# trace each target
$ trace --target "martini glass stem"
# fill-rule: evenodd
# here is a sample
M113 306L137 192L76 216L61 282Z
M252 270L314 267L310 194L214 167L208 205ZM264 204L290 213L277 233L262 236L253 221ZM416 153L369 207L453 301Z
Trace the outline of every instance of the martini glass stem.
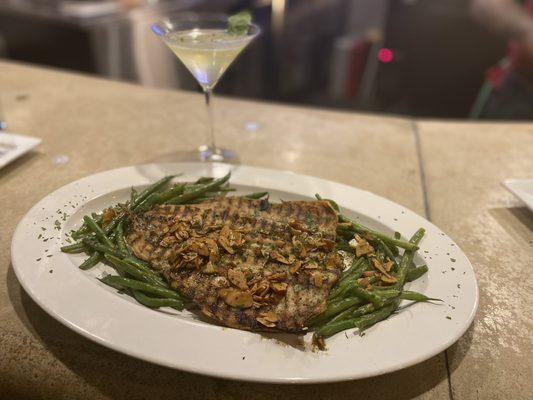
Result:
M208 133L208 147L215 153L217 152L216 141L215 142L214 122L212 102L212 89L204 89L205 102L206 106L207 115Z

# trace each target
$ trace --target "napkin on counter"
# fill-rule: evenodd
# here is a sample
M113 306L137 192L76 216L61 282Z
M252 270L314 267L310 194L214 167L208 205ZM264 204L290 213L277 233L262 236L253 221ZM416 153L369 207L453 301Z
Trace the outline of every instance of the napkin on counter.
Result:
M533 179L508 179L503 181L503 185L518 198L521 199L533 212Z
M4 132L0 132L0 168L1 168L30 150L36 146L41 142L41 139L33 137Z

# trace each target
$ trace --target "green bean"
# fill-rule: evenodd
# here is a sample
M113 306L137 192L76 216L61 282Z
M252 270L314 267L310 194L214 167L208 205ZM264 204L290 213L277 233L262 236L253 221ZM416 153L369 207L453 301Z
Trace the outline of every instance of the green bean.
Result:
M353 312L357 309L358 305L354 305L338 314L326 323L330 324L338 322L343 320L348 319L351 317Z
M269 192L254 192L256 193L251 193L244 196L243 197L250 199L259 199L261 198L269 195Z
M392 261L393 261L396 266L396 263L395 258L398 252L396 246L389 247L384 241L378 238L374 239L378 245L379 248L381 248L385 255ZM397 251L395 255L392 249L393 248Z
M335 321L333 320L322 326L315 332L315 336L327 338L339 332L356 327L355 322L358 319L356 318L366 314L375 311L375 306L372 304L367 304L357 308L351 312L351 315L347 318Z
M131 190L130 199L130 205L134 203L138 197L139 195L138 191L134 188L132 186Z
M338 284L344 281L346 278L355 274L357 275L360 271L359 277L360 276L366 267L366 265L364 266L361 264L365 264L365 259L362 257L358 258L354 257L351 265L349 268L342 272L338 282Z
M215 180L211 182L201 186L187 193L184 193L168 200L167 204L182 204L203 195L208 192L219 187L229 180L231 175L231 171L223 177Z
M106 235L102 230L100 226L90 217L86 215L86 216L82 217L87 224L90 230L94 232L96 237L101 243L106 245L111 248L115 247L114 246L110 239Z
M91 256L84 261L79 267L79 268L83 270L87 270L95 266L96 265L101 261L102 257L101 253L97 252L94 252Z
M337 241L336 246L336 250L340 250L351 253L355 255L355 248L351 247L349 244L342 242Z
M81 226L78 230L72 232L71 237L72 239L77 240L81 239L84 236L88 234L92 234L85 222L83 222ZM91 214L96 223L101 226L102 218L103 218L102 214L99 214L93 213Z
M416 267L408 270L408 271L406 275L406 282L411 282L418 279L419 278L425 274L428 270L428 269L427 265L421 265L423 266Z
M442 300L441 299L428 297L423 294L417 292L411 291L404 291L400 294L400 298L404 300L409 300L417 302L440 301L442 302Z
M151 308L156 309L162 307L170 307L176 309L180 311L184 308L184 304L181 300L162 298L156 298L148 296L139 291L133 291L134 298L140 303L145 306Z
M149 196L153 193L156 192L162 188L171 180L178 175L170 175L162 178L151 185L145 189L141 192L139 194L134 202L130 204L130 209L135 209L140 204ZM123 221L126 215L122 212L114 217L109 224L105 227L104 232L109 235L115 228L119 222Z
M362 332L378 322L379 322L389 317L396 310L398 305L398 301L394 301L389 304L369 314L367 314L357 318L357 321L355 321L355 326Z
M155 204L161 204L183 193L186 184L176 184L169 190L161 193L157 192L150 194L144 201L133 208L133 211L137 213L141 213L145 211Z
M85 245L82 242L78 242L73 244L62 246L60 249L62 252L72 254L85 252L87 250Z
M399 247L404 249L413 251L419 249L415 244L394 238L382 233L373 230L365 226L360 224L341 214L339 217L339 222L346 222L351 224L350 226L353 231L362 234L366 233L375 238L378 238L388 244Z
M189 201L185 204L198 204L204 202L208 200L212 200L214 198L208 197L203 196Z
M350 276L346 277L342 282L340 282L331 289L328 297L328 301L331 301L336 299L343 295L345 291L349 288L354 284L355 284L360 275L361 274L359 274L355 272ZM362 270L361 273L362 275Z
M133 265L121 259L109 254L105 254L105 258L115 266L120 272L125 273L143 282L144 282L161 287L161 283L157 280L150 274L145 273L143 270L137 268Z
M83 242L87 247L92 249L98 252L106 254L110 254L117 257L123 257L124 255L118 250L101 243L94 240L88 239L84 239Z
M398 282L394 285L398 288L402 288L405 282L406 277L408 269L410 265L413 260L414 255L414 251L408 251L406 250L403 255L401 259L395 276ZM425 230L421 227L412 237L410 240L410 243L416 246L421 240L425 234Z
M341 321L335 324L326 324L315 332L316 337L326 338L344 330L354 328L358 328L361 333L376 323L390 316L397 308L397 302L393 302L379 309L363 315L347 320ZM370 306L361 312L369 310Z
M388 288L385 290L379 290L375 292L375 294L385 301L399 296L402 292L400 290L392 288Z
M378 308L382 307L384 303L382 299L377 295L357 285L353 285L349 290L350 294L355 296L366 302L369 302L373 304Z
M338 301L329 303L327 309L323 312L311 318L308 322L308 326L312 326L317 325L326 321L343 311L357 304L361 303L360 299L356 297L350 298L342 299Z
M340 208L338 204L333 200L325 198L323 198L317 193L316 192L315 196L317 199L318 200L325 201L329 203L334 210L338 213L340 212Z
M154 282L163 287L167 288L168 286L164 280L160 277L158 273L153 270L149 265L149 264L141 260L140 260L133 256L128 256L123 259L124 263L125 262L140 270L147 275L151 275Z
M180 295L175 291L158 286L139 281L133 279L125 278L117 276L108 275L100 279L100 281L110 286L121 289L128 288L141 291L145 293L149 293L163 298L169 298L178 300L182 300L181 299Z
M355 309L351 316L353 318L360 317L360 316L368 314L376 310L376 306L371 303L358 307L356 310Z
M124 230L123 226L124 222L122 221L117 225L115 238L119 251L124 255L132 254L131 253L126 243L124 236Z
M346 294L350 287L357 284L356 282L361 276L364 271L369 268L369 262L364 258L360 258L356 263L356 267L343 277L341 274L341 279L333 288L330 292L330 294L328 297L328 301L331 301L337 298L347 297Z
M212 177L201 177L194 183L199 184L203 184L212 182L215 179Z
M348 272L346 275L342 276L338 283L331 290L328 297L328 301L331 301L335 299L340 297L344 297L347 290L353 285L357 284L357 279L359 279L365 270L369 268L368 262L365 258L361 257L346 272Z

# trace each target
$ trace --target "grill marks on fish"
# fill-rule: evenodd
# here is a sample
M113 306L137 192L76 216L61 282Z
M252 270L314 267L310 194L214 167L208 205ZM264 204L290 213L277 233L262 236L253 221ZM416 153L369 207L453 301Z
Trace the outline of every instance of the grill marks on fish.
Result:
M127 234L127 241L137 257L149 262L166 277L172 287L178 290L198 305L202 312L228 326L242 329L298 331L303 329L307 320L325 309L330 288L336 282L342 268L340 258L334 248L337 220L337 216L328 203L320 201L297 201L272 204L265 211L261 200L255 200L236 197L212 200L194 205L164 205L156 206L135 218Z

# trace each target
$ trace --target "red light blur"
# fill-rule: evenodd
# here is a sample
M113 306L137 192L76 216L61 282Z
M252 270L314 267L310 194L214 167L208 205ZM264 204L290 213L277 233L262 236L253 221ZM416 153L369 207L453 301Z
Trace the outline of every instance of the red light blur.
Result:
M393 61L394 59L394 52L391 50L387 48L381 48L378 52L377 56L379 61L383 63L389 63Z

